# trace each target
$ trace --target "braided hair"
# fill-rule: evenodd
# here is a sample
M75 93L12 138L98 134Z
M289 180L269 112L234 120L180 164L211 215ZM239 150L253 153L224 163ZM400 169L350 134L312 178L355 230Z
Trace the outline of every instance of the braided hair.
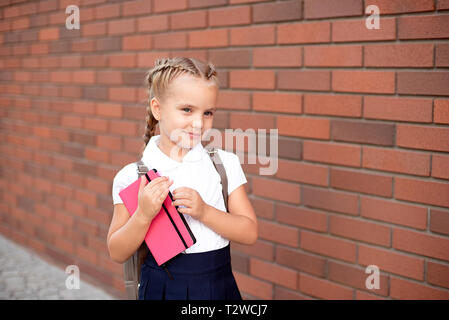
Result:
M163 101L166 96L170 83L178 76L185 73L208 80L214 81L218 88L219 86L217 72L213 64L209 62L205 63L195 58L177 57L173 58L160 58L156 59L153 68L148 71L145 78L148 89L148 103L146 107L146 127L142 137L144 140L144 144L141 150L142 154L152 136L154 136L156 131L156 126L159 122L152 113L151 108L151 101L155 96L159 101Z

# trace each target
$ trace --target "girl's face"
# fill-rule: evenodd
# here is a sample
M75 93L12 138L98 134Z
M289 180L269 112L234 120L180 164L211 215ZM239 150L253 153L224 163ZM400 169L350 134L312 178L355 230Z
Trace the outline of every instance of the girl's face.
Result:
M216 110L216 102L218 94L218 88L213 82L198 78L188 74L182 74L174 79L170 85L164 101L159 101L154 97L151 102L151 108L154 116L159 122L159 127L161 135L160 145L168 151L172 146L177 145L182 148L190 149L200 142L204 132L212 128L213 122L213 117Z

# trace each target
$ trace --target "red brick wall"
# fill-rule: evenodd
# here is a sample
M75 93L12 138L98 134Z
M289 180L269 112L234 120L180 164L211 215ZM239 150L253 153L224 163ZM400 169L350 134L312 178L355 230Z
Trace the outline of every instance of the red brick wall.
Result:
M247 190L259 218L259 239L254 246L233 245L233 264L237 282L245 298L278 299L367 299L449 299L449 0L335 0L271 1L230 0L122 1L88 0L2 1L0 9L0 97L1 128L0 233L61 265L78 264L82 277L106 286L123 297L122 266L110 261L105 241L112 213L111 180L122 166L137 159L141 146L145 112L144 72L161 56L189 56L212 61L219 70L221 88L216 128L277 128L279 132L279 167L275 176L259 176L258 165L243 164L248 180ZM65 30L65 8L72 3L80 7L81 30ZM380 30L367 30L365 8L372 3L380 7ZM370 290L365 287L367 265L377 265L380 270L380 290Z

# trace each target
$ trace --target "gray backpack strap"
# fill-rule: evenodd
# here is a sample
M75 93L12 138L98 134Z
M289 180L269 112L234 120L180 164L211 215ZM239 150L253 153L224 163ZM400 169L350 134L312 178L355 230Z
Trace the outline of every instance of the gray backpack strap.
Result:
M140 279L141 267L149 251L149 250L145 242L143 242L139 248L123 265L123 270L125 286L126 292L129 300L138 300L138 292L140 284ZM149 170L140 159L139 161L135 162L137 166L137 171L139 178Z
M221 178L222 190L223 197L227 213L228 211L229 213L228 204L228 182L225 168L218 153L218 150L213 147L208 147L206 149L208 153L211 158L214 165Z

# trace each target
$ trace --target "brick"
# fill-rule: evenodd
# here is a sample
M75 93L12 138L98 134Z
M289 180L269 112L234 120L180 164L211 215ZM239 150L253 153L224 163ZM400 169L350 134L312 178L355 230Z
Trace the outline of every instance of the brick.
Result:
M424 279L424 259L401 254L387 250L371 247L363 245L359 245L358 258L358 263L364 266L375 265L383 272L387 272L413 279L423 281Z
M257 47L253 48L253 67L297 67L302 66L302 49L297 47L292 47L285 46L281 47L275 47L259 48Z
M235 243L233 243L231 250L235 249L236 250L246 255L260 258L269 261L274 261L274 244L263 240L258 239L255 244L251 245L246 245Z
M330 190L316 188L306 187L302 187L302 203L307 206L326 210L330 211L343 213L351 215L358 215L358 198L356 195Z
M309 114L326 115L346 117L361 117L361 103L362 99L360 96L348 95L341 95L319 94L306 94L304 97L304 113Z
M39 30L39 41L56 40L60 39L59 38L59 29L57 28L45 28L47 29L43 29Z
M433 59L434 45L430 43L425 43L423 44L393 44L371 45L366 45L364 49L364 58L365 66L370 67L392 67L396 68L403 67L433 67Z
M432 122L432 101L431 99L387 97L365 96L364 99L364 118L399 121L416 122L425 122L429 123Z
M435 123L444 124L449 124L449 100L438 99L434 99L434 121Z
M449 44L436 44L436 55L435 60L436 58L435 65L438 67L449 67Z
M281 246L276 246L276 262L299 271L303 271L320 277L324 277L325 275L326 260L323 258L296 250L296 249L289 248Z
M292 247L298 247L299 232L297 228L290 227L290 226L281 225L277 223L267 222L268 221L258 220L259 232L259 237L262 239L267 240L272 242L286 245Z
M449 235L449 211L445 211L436 209L430 209L430 225L429 227L430 231L446 235Z
M390 149L376 148L365 146L363 148L363 153L362 166L366 168L384 171L395 172L414 175L426 176L430 176L430 157L428 154Z
M137 31L140 32L150 32L165 31L169 29L169 19L168 15L163 15L151 16L151 15L147 17L142 17L137 19Z
M209 30L195 31L189 32L189 38L188 43L190 48L211 47L221 47L228 46L228 31L225 29L212 29L214 30Z
M277 26L277 44L294 44L317 43L323 43L330 42L330 22L314 22L310 23L300 22L301 23L286 24Z
M129 36L124 36L122 39L122 49L125 50L147 50L151 49L151 39L152 41L151 35L133 35Z
M301 233L301 249L303 249L318 254L334 258L336 259L354 263L356 258L356 247L355 243L345 240L340 239L335 237L302 230Z
M438 0L437 7L438 10L449 10L449 1L447 0Z
M302 114L302 95L300 94L283 93L261 92L254 92L252 100L252 109L258 111L270 112L285 113L289 113Z
M230 50L226 49L222 50L219 49L215 50L211 50L209 53L209 60L217 67L242 67L249 68L251 65L251 51L247 49L240 49Z
M321 186L327 186L328 182L328 168L324 166L294 161L279 160L278 165L278 169L276 175L277 178L303 183Z
M395 73L390 71L358 71L338 70L334 70L332 76L332 89L336 91L347 92L376 93L380 93L391 94L395 92Z
M229 37L231 46L245 46L268 45L273 45L275 42L275 27L271 25L267 26L262 26L240 27L230 29L230 33Z
M137 92L135 88L117 87L112 87L114 88L109 88L109 98L113 101L136 102L136 98Z
M448 288L449 290L449 267L446 265L438 263L431 261L427 261L427 282L441 287Z
M449 129L445 128L435 127L431 127L412 125L406 125L398 124L396 130L396 144L401 147L411 148L418 149L440 151L449 151Z
M329 217L330 219L329 230L331 234L350 239L383 246L388 247L390 246L390 228L386 226L366 221L357 220L353 218L343 217L333 215Z
M276 212L277 220L280 222L291 225L320 232L327 232L327 215L314 210L306 209L299 207L294 207L289 205L277 204L276 207Z
M339 20L332 22L332 41L337 42L371 41L378 41L395 40L396 36L396 25L395 18L384 18L380 17L380 29L368 29L366 26L366 19L348 20Z
M424 284L408 281L394 277L391 277L390 282L390 294L391 298L395 299L410 300L445 300L449 299L449 293L447 290L443 290L430 287Z
M250 93L246 92L238 91L234 91L220 90L218 95L217 104L217 108L222 109L229 109L248 110L251 108L250 101Z
M279 157L296 160L298 160L302 158L301 153L301 141L298 140L300 139L282 137L282 135L279 139L278 144L279 149L278 151Z
M349 300L353 299L354 294L354 290L350 288L336 284L328 280L321 279L314 277L301 273L300 276L300 284L299 288L301 292L318 298L332 300Z
M360 167L361 151L361 146L356 146L343 144L322 142L316 141L303 141L303 156L304 160L347 166L356 167Z
M260 114L255 115L251 113L231 113L230 116L230 127L236 129L240 129L244 131L248 129L253 129L257 132L257 129L275 129L275 117L270 115Z
M435 154L433 155L432 156L432 177L438 178L445 179L449 180L449 156L439 155L440 154Z
M166 12L171 11L175 11L186 10L188 7L187 0L177 0L167 1L169 2L162 0L154 0L153 5L154 13Z
M300 204L300 190L299 185L293 183L289 183L268 179L256 177L252 180L253 194L270 199L278 200L296 204ZM272 188L269 189L266 188L268 182Z
M370 273L366 273L365 269L331 261L329 261L328 266L328 279L331 281L354 288L363 290L380 295L384 296L388 296L388 277L380 273L379 280L379 287L377 290L376 288L368 289L366 286L366 281Z
M122 10L123 16L143 15L151 13L151 3L145 0L137 0L133 1L128 1L124 3L123 2Z
M304 0L304 17L307 19L332 18L335 17L359 16L363 15L363 1L359 0L341 0L337 2L330 0Z
M410 72L402 71L397 73L397 90L399 94L427 95L449 95L449 90L446 89L449 87L449 72Z
M229 73L230 88L237 88L260 89L275 89L275 76L273 71L269 70L231 70Z
M305 61L305 66L320 67L362 67L362 46L312 46L310 47L305 47L304 57Z
M277 123L279 135L286 135L291 136L311 138L324 139L329 139L330 135L329 120L325 119L313 118L298 117L286 116L277 116Z
M208 17L207 24L212 27L223 26L246 25L251 23L251 8L248 6L241 6L237 7L233 7L214 9L208 11Z
M449 14L444 15L414 16L400 17L398 21L398 39L430 39L449 38Z
M121 35L125 34L134 33L136 28L136 21L134 18L122 19L124 18L120 19L108 21L108 35Z
M177 33L161 34L157 34L153 35L153 45L154 49L185 49L189 46L192 47L196 47L207 46L204 42L199 41L198 35L192 35L188 36L187 32L175 32ZM211 46L219 45L221 38L217 37L214 42L210 42ZM209 40L212 40L206 35L203 36ZM202 32L201 30L197 32Z
M332 120L332 130L331 134L332 138L338 141L344 141L388 146L392 146L394 143L394 137L395 129L394 125L381 123L363 122L340 120Z
M107 23L102 21L98 22L88 23L83 24L83 26L81 29L81 33L83 37L89 37L102 36L106 35L107 29Z
M120 16L120 11L121 5L122 4L119 3L115 4L111 4L103 5L95 7L95 12L94 17L95 15L96 20L100 20L112 18L116 18Z
M252 17L253 23L277 22L293 20L300 20L302 16L302 12L301 1L295 0L290 1L286 1L273 3L253 5L252 10Z
M330 72L328 71L313 70L309 71L283 70L278 71L277 82L277 86L279 89L296 90L321 91L326 91L330 90Z
M330 185L335 188L362 193L377 195L385 197L392 197L392 177L375 174L370 174L356 171L342 170L335 168L331 168L330 179Z
M250 201L258 217L260 217L266 219L273 220L274 214L274 203L273 201L260 198L251 198Z
M380 11L380 15L391 14L406 13L413 12L417 12L432 11L435 9L434 0L421 0L417 1L399 0L369 0L365 2L365 6L374 5L378 6Z
M449 239L446 237L439 236L397 228L393 228L393 248L396 249L421 255L422 256L434 258L449 261Z
M264 299L272 299L273 292L273 284L268 282L259 280L249 276L245 275L242 273L234 271L234 275L238 286L240 291L246 292L257 298Z
M290 289L297 289L297 272L284 267L278 266L277 264L265 262L265 261L253 258L250 258L250 274L262 279L267 280L273 283L276 283Z
M189 29L202 28L206 28L207 24L207 15L206 11L194 11L192 12L184 12L177 14L172 14L170 17L170 29L174 30Z

